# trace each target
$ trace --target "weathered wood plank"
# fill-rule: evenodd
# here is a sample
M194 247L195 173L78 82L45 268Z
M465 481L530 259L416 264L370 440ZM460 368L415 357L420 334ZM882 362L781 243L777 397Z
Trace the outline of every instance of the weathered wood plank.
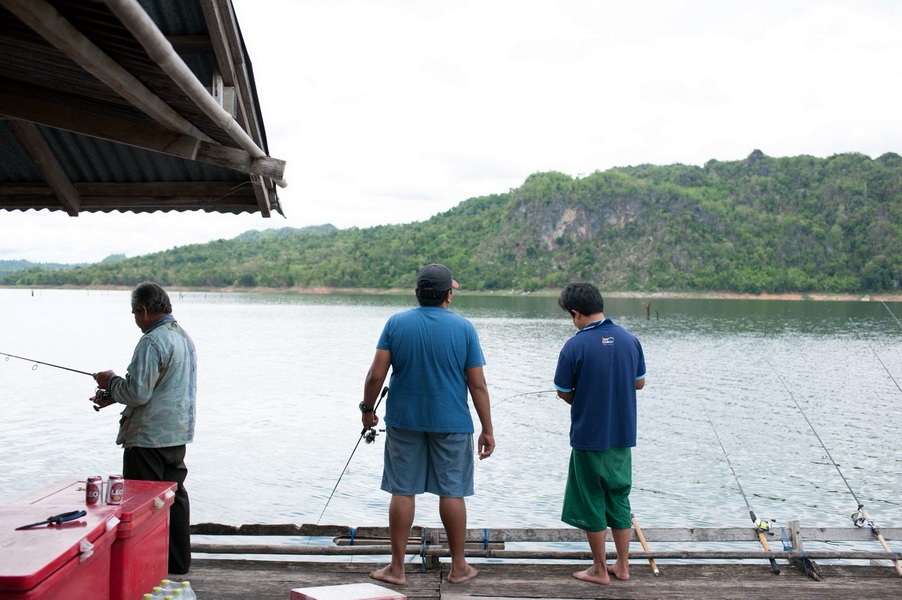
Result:
M586 568L587 564L481 563L473 565L479 570L478 578L459 584L446 583L448 564L424 572L419 563L406 565L408 584L401 586L379 584L397 590L411 598L442 598L450 600L464 600L474 598L523 598L576 599L606 597L629 598L681 598L731 600L788 597L794 600L819 600L842 598L898 599L902 590L902 582L891 567L820 566L822 579L819 583L808 578L797 568L784 568L780 576L773 575L768 565L722 564L659 564L661 576L655 577L647 563L632 561L629 581L614 581L607 587L581 581L572 577L573 572ZM362 562L342 563L255 561L195 559L190 573L183 578L190 579L200 598L285 600L292 588L370 582L369 573L381 564Z

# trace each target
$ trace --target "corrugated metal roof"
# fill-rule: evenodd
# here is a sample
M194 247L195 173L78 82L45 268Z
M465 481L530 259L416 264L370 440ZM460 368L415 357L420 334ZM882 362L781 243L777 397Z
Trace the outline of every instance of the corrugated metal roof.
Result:
M15 210L39 209L66 210L71 214L87 211L205 210L215 212L282 212L276 189L284 171L284 162L269 156L251 65L230 0L138 0L138 4L167 39L201 85L211 91L219 73L237 102L232 113L259 155L249 153L247 144L235 139L148 54L144 39L120 9L131 0L0 0L0 189L0 209ZM132 76L140 83L120 91L108 80ZM181 129L155 112L160 104L186 126ZM93 73L84 65L85 47L102 58L89 66L102 71ZM135 93L143 85L148 93ZM242 53L237 61L231 53Z

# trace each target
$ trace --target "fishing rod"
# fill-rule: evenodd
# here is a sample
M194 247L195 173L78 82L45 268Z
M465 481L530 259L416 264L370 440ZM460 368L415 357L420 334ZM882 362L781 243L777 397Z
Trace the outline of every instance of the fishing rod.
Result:
M94 377L93 373L83 371L63 366L11 354L0 352L0 355L8 357L4 360L8 361L10 357L28 362L35 363L31 370L36 370L38 364L45 365L50 367L77 373ZM94 399L95 403L93 409L97 412L110 404L99 405L99 402L112 399L108 390L104 390L98 387L95 393Z
M28 362L36 363L32 368L33 371L37 368L37 364L40 364L55 368L69 371L90 376L93 378L93 374L91 373L75 369L54 364L32 359L0 352L0 354L7 357L7 362L10 358L14 358Z
M878 541L887 552L892 552L876 525L870 517L865 509L863 504L858 498L848 481L843 474L839 466L833 458L831 454L792 392L784 380L771 364L772 370L785 389L808 424L809 428L815 436L851 494L857 505L857 510L850 516L855 527L860 528L867 524ZM896 570L902 577L902 568L898 560L892 560Z
M699 401L713 430L737 485L746 505L751 519L755 527L760 542L763 548L766 552L770 552L770 548L764 533L773 534L771 530L771 522L758 518L753 510L743 489L738 476L732 464L729 456L723 444L713 421L710 416L704 403ZM780 569L774 558L769 558L772 572L776 575L780 575Z
M859 334L857 330L855 330L857 337L866 344L886 372L887 374L899 390L902 394L902 387L896 380L890 371L868 341ZM849 318L850 324L854 324L851 318Z
M373 442L377 434L375 428L363 428L351 454L348 459L343 469L341 474L335 484L317 521L318 526L341 480L346 472L349 465L358 447L361 440L365 440L368 444ZM373 409L374 413L387 393L389 388L385 385Z

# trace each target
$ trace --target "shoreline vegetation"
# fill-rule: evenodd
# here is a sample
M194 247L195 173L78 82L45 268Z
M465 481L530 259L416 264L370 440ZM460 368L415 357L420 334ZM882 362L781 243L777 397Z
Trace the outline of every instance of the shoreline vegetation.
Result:
M801 301L851 301L874 302L902 302L902 293L830 293L808 292L768 293L754 294L747 293L702 291L694 292L665 291L647 292L623 291L606 291L602 290L603 296L613 298L668 299L756 300ZM286 294L309 295L411 295L414 289L394 288L383 289L377 288L302 287L279 288L259 287L194 287L168 286L167 290L176 292ZM133 286L20 286L0 285L0 289L47 290L126 291L130 291ZM512 296L557 297L559 290L540 290L529 292L508 290L500 291L468 290L463 286L458 293L480 296Z

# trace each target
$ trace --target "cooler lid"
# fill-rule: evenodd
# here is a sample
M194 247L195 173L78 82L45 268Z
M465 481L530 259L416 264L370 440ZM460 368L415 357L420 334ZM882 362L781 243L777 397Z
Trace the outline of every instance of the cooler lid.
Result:
M153 509L155 499L158 498L171 505L171 500L167 502L167 492L171 496L177 488L177 484L170 482L164 482L133 480L125 480L125 491L119 517L121 521L128 522ZM15 501L16 504L44 505L49 504L72 504L91 512L96 507L107 506L102 502L96 506L85 507L85 479L74 476L60 479L60 480L29 493Z
M0 563L0 590L13 591L31 589L72 560L77 560L80 552L80 543L86 539L92 543L107 531L107 522L118 515L119 506L106 506L89 511L81 519L56 526L44 525L29 529L17 531L16 527L44 520L54 515L84 508L82 504L16 504L0 505L0 555L3 559Z
M124 497L121 507L120 518L122 522L128 522L143 514L153 510L155 501L158 497L167 504L172 504L171 500L166 502L167 491L172 496L177 488L177 484L172 482L164 482L137 480L126 480Z

